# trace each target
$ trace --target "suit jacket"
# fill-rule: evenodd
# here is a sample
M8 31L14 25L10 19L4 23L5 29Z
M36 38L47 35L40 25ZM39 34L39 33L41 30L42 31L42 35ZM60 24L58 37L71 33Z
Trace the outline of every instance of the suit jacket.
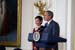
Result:
M59 36L60 31L59 24L53 20L52 20L44 30L43 32L45 33L49 33L49 39L50 37L51 36ZM58 48L58 43L48 43L48 45L50 45L56 48L53 49L57 50Z

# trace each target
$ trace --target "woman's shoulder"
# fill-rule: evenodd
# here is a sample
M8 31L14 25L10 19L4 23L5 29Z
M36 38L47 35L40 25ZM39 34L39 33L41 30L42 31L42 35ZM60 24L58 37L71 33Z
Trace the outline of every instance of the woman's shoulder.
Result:
M41 27L42 28L44 28L43 24Z

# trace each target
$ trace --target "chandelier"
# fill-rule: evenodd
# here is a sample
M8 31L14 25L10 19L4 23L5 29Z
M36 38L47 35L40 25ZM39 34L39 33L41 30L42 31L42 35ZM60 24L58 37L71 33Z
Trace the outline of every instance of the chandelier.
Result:
M48 10L51 6L50 0L34 0L34 5L37 9L38 8L39 13L40 15L44 15L45 10Z

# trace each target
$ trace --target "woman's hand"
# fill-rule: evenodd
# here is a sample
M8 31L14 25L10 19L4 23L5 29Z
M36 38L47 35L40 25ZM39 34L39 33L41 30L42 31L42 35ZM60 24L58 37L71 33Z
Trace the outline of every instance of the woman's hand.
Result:
M54 50L54 48L51 49Z
M34 50L37 50L37 47L34 46Z

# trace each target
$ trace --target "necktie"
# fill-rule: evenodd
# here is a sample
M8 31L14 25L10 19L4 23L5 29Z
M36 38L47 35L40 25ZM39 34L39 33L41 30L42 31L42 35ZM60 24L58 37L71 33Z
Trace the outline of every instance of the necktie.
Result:
M48 23L45 23L45 27L49 26L48 25Z

